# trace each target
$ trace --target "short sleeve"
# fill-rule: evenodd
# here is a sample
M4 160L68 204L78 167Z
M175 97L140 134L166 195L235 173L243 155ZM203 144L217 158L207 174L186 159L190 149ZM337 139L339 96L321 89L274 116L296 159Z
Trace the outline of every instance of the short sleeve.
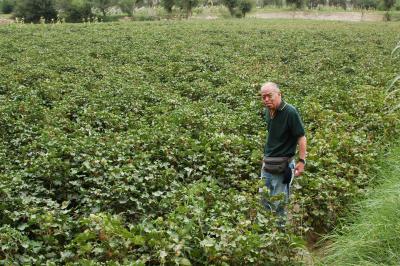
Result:
M288 121L289 123L289 128L292 135L297 138L300 137L305 136L305 132L303 123L302 122L301 118L298 112L294 107L290 114Z

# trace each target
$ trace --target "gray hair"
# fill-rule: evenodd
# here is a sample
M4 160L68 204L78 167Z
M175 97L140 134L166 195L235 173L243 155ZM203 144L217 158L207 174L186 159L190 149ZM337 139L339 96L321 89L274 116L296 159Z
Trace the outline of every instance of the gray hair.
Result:
M272 82L267 82L265 83L261 86L260 92L261 91L263 91L263 89L268 87L273 88L275 92L280 92L279 86L276 83Z

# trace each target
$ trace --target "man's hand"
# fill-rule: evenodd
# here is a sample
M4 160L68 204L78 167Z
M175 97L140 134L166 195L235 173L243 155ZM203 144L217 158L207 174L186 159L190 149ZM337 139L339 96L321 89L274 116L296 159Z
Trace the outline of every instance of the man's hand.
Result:
M306 147L307 145L306 138L307 137L303 136L298 139L299 151L299 158L303 160L303 162L300 161L296 164L295 169L295 176L300 176L304 171L305 162L306 154Z
M295 167L295 175L296 177L301 175L304 171L304 163L300 162L298 162Z

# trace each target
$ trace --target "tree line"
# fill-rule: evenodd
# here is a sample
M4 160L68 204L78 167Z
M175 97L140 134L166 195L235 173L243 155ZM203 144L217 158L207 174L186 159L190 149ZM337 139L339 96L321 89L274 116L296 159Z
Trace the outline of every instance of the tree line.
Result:
M389 10L393 8L400 9L400 0L385 0L0 0L1 11L6 14L13 13L14 17L23 18L25 22L32 22L36 23L42 20L49 22L61 19L67 22L80 22L90 20L97 18L106 19L110 10L115 9L132 17L137 9L144 7L150 8L159 6L164 8L167 14L167 17L171 17L173 10L177 10L187 18L191 16L193 8L199 6L207 6L222 5L226 6L232 17L243 17L255 6L262 7L270 5L279 7L292 6L298 9L305 8L313 9L322 6L331 6L345 9L349 7L364 9L372 9Z
M192 15L192 9L200 5L208 5L221 4L226 6L232 16L239 17L244 17L246 13L250 11L255 4L254 0L218 0L213 2L213 0L0 0L0 5L2 13L8 14L12 13L14 17L23 18L25 22L32 22L36 23L42 20L49 22L54 21L61 18L67 22L81 22L85 20L99 17L106 20L109 11L113 9L126 14L129 16L133 16L135 10L144 7L155 7L160 6L164 8L167 14L172 14L173 10L177 9L188 18Z

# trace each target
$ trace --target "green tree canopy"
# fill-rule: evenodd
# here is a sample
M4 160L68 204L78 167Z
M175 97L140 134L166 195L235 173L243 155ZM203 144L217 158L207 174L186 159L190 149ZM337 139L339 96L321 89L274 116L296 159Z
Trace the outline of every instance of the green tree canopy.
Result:
M92 3L86 0L58 0L57 4L57 8L61 17L66 18L64 19L68 22L80 22L84 19L90 18L93 17L92 10Z
M5 14L9 14L13 12L15 5L15 0L2 0L4 1L0 1L0 4L1 12Z
M25 22L31 22L38 23L42 17L47 21L50 21L57 18L57 12L55 6L54 0L17 0L14 13L16 17L24 18Z
M174 0L162 0L161 3L162 6L168 13L172 13L172 7L174 6L175 2Z

